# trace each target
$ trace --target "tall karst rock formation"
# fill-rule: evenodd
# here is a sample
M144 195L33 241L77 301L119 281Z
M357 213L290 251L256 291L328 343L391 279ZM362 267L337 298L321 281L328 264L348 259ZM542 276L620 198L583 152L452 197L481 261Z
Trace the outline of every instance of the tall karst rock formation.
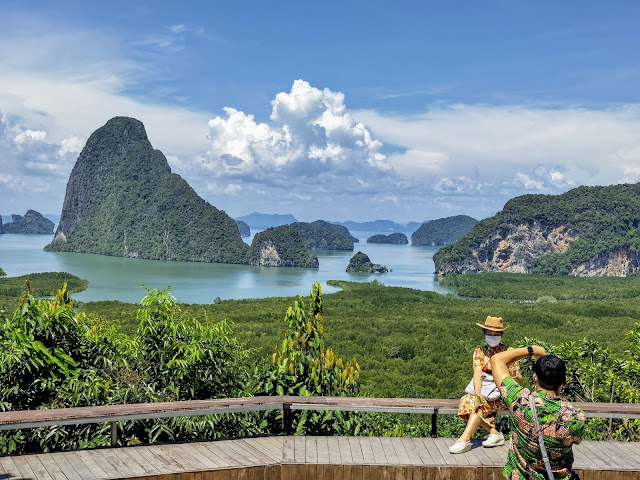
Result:
M179 175L172 173L167 161L162 152L153 148L148 138L143 124L134 118L114 117L90 136L73 169L68 182L61 218L53 242L46 246L45 250L89 253L136 258L231 263L245 263L248 247L242 240L236 222L223 211L215 208L199 196Z

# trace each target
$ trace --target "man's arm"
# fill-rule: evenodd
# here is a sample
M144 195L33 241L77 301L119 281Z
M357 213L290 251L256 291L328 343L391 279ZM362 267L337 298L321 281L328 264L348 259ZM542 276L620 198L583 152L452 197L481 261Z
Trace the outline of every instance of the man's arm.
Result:
M523 348L512 349L496 354L491 358L492 372L495 383L499 386L505 378L511 376L507 365L521 359L529 356L528 347L521 347ZM533 358L536 359L546 354L546 352L544 348L540 346L533 346Z

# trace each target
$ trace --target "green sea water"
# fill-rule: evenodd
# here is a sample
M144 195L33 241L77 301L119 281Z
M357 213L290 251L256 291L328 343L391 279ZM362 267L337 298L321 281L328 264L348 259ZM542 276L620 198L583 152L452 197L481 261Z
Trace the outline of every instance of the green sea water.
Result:
M255 266L143 260L75 253L45 252L42 247L51 241L50 235L26 235L8 234L0 235L0 265L9 276L48 271L65 271L90 281L88 289L73 296L80 301L115 300L138 303L146 293L142 287L163 289L169 287L178 301L186 303L212 303L217 296L223 299L256 298L307 295L313 282L322 282L324 293L331 293L337 289L326 284L327 280L371 281L375 279L387 285L443 292L449 291L439 286L434 277L433 255L438 247L417 247L406 245L366 244L366 239L374 232L351 232L361 240L352 251L312 251L319 257L319 269L259 267ZM351 257L358 249L368 254L372 262L387 266L391 271L386 274L355 274L344 272Z

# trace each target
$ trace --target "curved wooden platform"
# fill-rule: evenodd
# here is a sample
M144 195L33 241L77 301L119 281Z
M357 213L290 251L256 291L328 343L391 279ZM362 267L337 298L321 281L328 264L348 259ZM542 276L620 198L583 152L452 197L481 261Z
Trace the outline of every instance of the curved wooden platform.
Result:
M45 479L76 480L111 479L192 480L375 480L392 479L415 480L500 480L507 452L506 446L489 449L482 448L479 441L474 441L474 448L465 454L453 455L447 451L455 439L427 438L271 436L190 443L97 449L45 454L0 457L0 479ZM622 442L584 442L574 448L576 469L583 480L640 480L640 443Z

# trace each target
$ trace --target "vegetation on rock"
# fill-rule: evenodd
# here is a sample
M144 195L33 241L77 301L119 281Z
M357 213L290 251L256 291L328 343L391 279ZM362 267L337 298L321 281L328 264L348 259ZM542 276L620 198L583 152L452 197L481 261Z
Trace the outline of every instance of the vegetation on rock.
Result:
M350 260L349 264L347 267L346 272L353 273L361 272L368 273L386 273L388 272L387 268L379 264L373 264L367 255L360 251L358 251Z
M236 220L240 234L243 237L250 237L251 234L249 225L243 221L239 220Z
M46 249L52 251L80 252L137 258L232 263L244 263L248 247L242 240L236 223L224 212L215 208L201 198L180 176L172 173L164 155L151 146L142 123L132 118L115 117L93 133L81 153L70 175L61 217L54 240Z
M311 222L311 226L312 225L330 230L342 235L350 239L354 243L358 243L359 239L353 236L345 226L328 222L324 220L315 220L317 221Z
M306 249L334 250L353 250L354 245L350 238L341 233L336 232L335 230L326 228L309 223L301 222L296 222L289 225L293 228L298 231Z
M13 214L11 222L4 224L4 233L11 234L53 234L54 224L51 220L47 219L38 212L30 209L26 213L24 216ZM2 229L0 226L0 234Z
M522 249L518 259L524 272L560 275L627 275L640 270L640 237L637 233L640 222L640 184L626 184L603 187L578 187L560 195L524 195L508 201L502 210L493 217L483 220L456 242L441 249L433 257L439 274L450 272L500 270L500 255L495 256L501 247L500 242L509 239L508 249ZM607 263L609 257L619 257L624 265L620 265L618 272L598 268L598 262ZM540 241L529 247L522 242L528 238L533 230L539 231ZM509 258L510 251L503 250L505 257Z
M374 244L387 244L404 245L408 244L408 240L405 234L401 233L393 233L388 235L380 234L374 235L368 238L366 242Z
M6 272L0 267L0 276L6 276Z
M478 221L470 216L464 215L460 215L438 219L423 224L411 235L411 245L421 245L440 246L449 244L455 241L467 233Z
M250 265L265 266L288 267L318 268L318 260L316 255L311 256L306 250L305 246L298 231L289 225L270 228L255 235L247 256L247 261Z
M40 297L54 295L56 291L63 283L67 285L66 290L70 293L74 293L86 290L89 282L69 273L63 272L45 272L43 273L35 273L14 277L9 277L0 279L0 296L15 297L20 297L25 291L29 291L35 297ZM24 288L26 284L29 288ZM5 272L0 272L1 275Z

